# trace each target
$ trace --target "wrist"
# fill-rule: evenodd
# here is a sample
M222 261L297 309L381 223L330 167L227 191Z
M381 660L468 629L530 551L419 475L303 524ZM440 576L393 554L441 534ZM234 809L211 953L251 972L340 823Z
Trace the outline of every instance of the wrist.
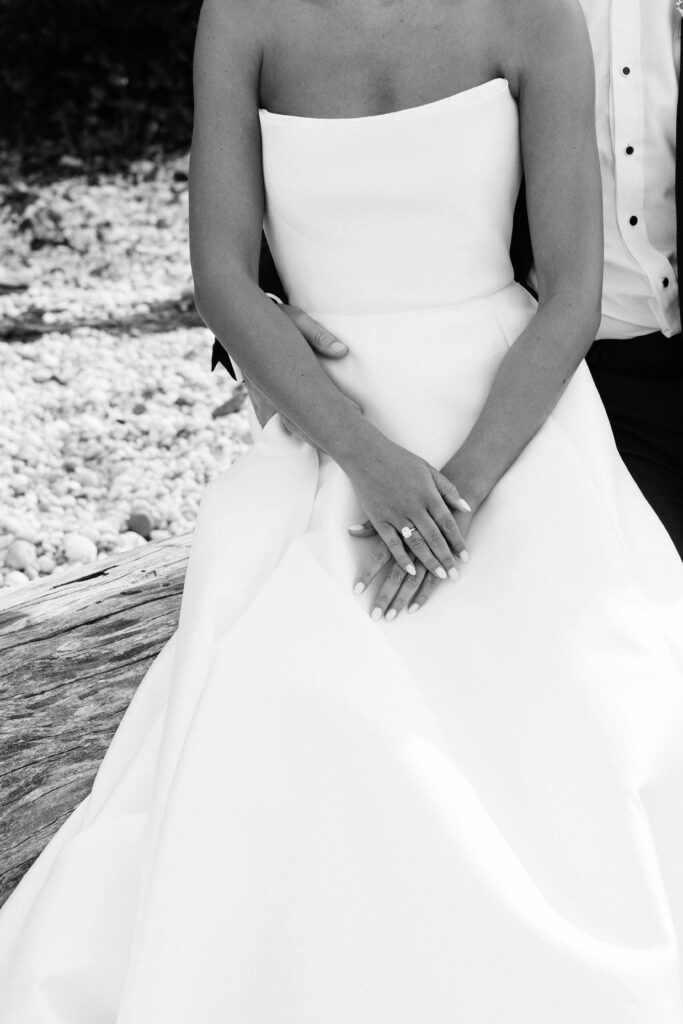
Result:
M380 431L369 422L353 404L352 413L343 429L336 432L334 438L327 449L328 453L347 474L351 475L358 466L362 459L367 457L369 450L376 445L383 437Z
M460 451L449 460L441 471L457 488L459 493L468 503L474 512L483 503L495 484L495 480L490 480L482 465L475 460L468 458L467 453Z

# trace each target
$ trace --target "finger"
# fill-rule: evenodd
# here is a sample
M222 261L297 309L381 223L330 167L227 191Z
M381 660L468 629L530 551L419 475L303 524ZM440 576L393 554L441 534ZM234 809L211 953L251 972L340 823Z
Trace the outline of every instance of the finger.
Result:
M448 543L436 522L426 510L418 517L414 521L418 534L413 534L413 538L420 534L422 540L427 546L436 560L438 567L434 573L438 578L445 579L447 575L452 579L458 579L458 572L453 553Z
M416 568L411 558L406 551L404 546L396 530L388 523L377 523L376 528L378 533L388 548L391 554L397 563L406 572L411 575L416 575Z
M355 524L348 527L348 532L353 536L359 538L367 538L375 535L376 533L375 529L371 522L368 520L360 524Z
M436 527L430 524L432 519L423 512L420 517L415 517L414 522L415 528L409 537L405 538L405 543L416 558L429 572L441 579L447 579L449 569L455 568L454 560L451 552L447 550L447 555L451 562L445 568L440 559L433 551L424 534L431 538L436 531ZM447 547L442 537L443 547ZM420 519L421 526L417 524Z
M434 503L428 510L434 521L453 552L464 562L469 561L469 555L465 541L457 521L444 501Z
M387 621L391 621L397 614L394 609L389 609L390 604L399 591L402 584L407 575L397 563L393 562L385 576L384 580L373 602L371 617L374 621L378 621L386 614Z
M438 489L448 506L458 511L467 512L472 512L471 507L467 501L461 497L457 488L453 482L448 479L445 475L433 469L434 481Z
M321 356L332 358L339 358L347 354L349 348L334 335L301 310L292 313L293 321L312 349Z
M348 354L348 346L298 307L283 305L283 309L311 347L317 354L329 358L340 358ZM363 406L353 397L342 392L352 404L360 413L364 412Z
M409 614L413 614L421 609L431 596L441 581L432 575L426 574L423 582L408 609Z
M407 607L411 605L425 578L427 571L424 566L418 565L416 576L404 575L403 581L397 593L392 600L390 608L385 614L387 621L397 616ZM390 615L392 611L396 612L394 616Z
M359 595L365 591L367 587L384 566L392 560L392 555L387 546L383 541L378 541L371 549L363 563L355 580L353 590L355 594Z

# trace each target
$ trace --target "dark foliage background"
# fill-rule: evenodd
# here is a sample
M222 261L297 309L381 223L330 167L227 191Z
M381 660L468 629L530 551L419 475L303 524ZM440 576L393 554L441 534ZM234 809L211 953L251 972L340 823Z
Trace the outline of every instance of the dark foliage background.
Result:
M193 41L201 0L28 0L0 0L0 138L6 159L14 162L14 170L24 174L60 166L65 170L81 161L89 169L115 169L132 159L183 150L189 145L191 130L191 72Z

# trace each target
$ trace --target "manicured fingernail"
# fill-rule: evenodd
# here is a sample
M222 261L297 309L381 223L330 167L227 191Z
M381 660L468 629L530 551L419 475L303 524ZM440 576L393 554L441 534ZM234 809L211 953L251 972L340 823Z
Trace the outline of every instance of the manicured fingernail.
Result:
M362 582L357 582L353 588L353 592L355 595L359 595L363 593L365 589L365 584Z
M361 524L354 524L346 528L350 531L356 532L363 531L365 527Z
M407 571L410 575L415 576L416 574L416 569L413 563L409 563L405 566Z
M440 566L435 570L435 574L440 578L444 580L447 578L447 574L444 568Z
M408 610L409 614L413 614L418 611L419 611L420 605L418 604L414 604L410 606L409 606Z
M330 351L336 353L340 353L346 351L346 347L343 343L338 340L334 340L330 345Z
M460 498L456 503L458 507L463 511L468 512L468 513L472 511L471 507L466 500Z
M387 621L391 621L396 617L397 613L398 612L394 609L390 609L387 613L385 617Z
M466 550L462 550L459 554L460 559L464 562L468 562L470 558L469 552Z
M372 610L371 615L371 619L377 623L382 617L382 608L377 607Z
M456 568L455 567L451 567L448 571L448 576L453 580L455 580L459 578L459 574Z

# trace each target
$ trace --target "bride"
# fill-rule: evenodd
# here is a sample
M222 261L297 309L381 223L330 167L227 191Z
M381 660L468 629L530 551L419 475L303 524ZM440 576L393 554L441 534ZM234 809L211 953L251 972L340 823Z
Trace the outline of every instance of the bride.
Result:
M199 23L191 181L192 262L201 314L274 409L250 453L209 487L200 512L177 631L144 679L109 749L90 793L54 838L0 913L0 1021L13 1024L680 1024L683 923L683 571L672 544L617 456L608 423L583 360L598 324L602 257L600 194L589 43L576 0L206 0ZM322 366L297 331L255 283L263 218L289 297L348 345L347 358ZM538 305L513 279L507 249L523 164L540 292ZM359 539L348 527L369 520L380 540Z

